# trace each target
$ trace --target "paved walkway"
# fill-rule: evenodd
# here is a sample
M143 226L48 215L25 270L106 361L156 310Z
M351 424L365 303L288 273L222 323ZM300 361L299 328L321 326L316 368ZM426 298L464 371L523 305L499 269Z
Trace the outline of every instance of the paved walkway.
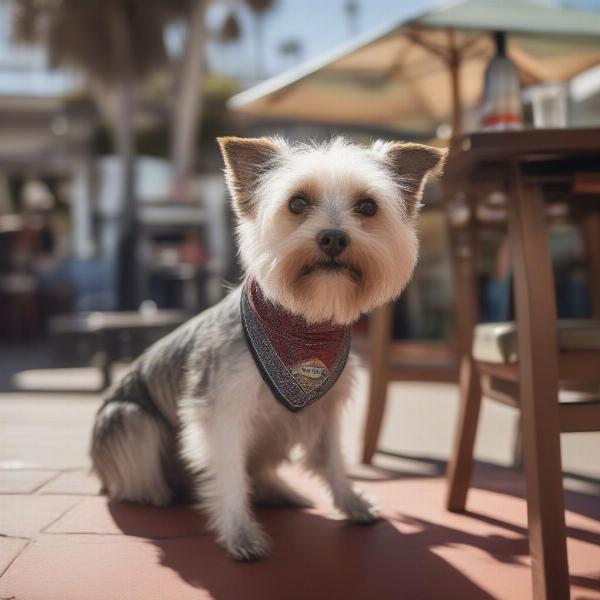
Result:
M522 476L509 469L484 463L479 466L469 504L472 513L457 516L444 511L443 456L449 445L455 408L455 391L452 386L399 384L394 386L382 446L393 451L378 456L379 469L352 468L361 485L381 501L385 519L370 528L347 525L332 509L319 484L293 468L285 474L316 500L316 509L301 511L262 511L259 516L275 543L272 559L251 565L231 562L216 545L202 518L185 507L157 509L110 502L98 494L98 483L88 472L87 446L92 419L100 399L94 394L0 393L0 599L27 600L93 600L294 599L498 598L514 600L530 597L530 575ZM599 440L591 438L575 449L567 448L573 461L583 467L567 480L567 515L573 599L600 599L600 499L598 482L584 470L592 456L597 463L599 454L588 454L588 462L574 459ZM512 420L488 414L478 452L484 457L495 454L497 464L510 459ZM365 397L364 376L345 421L345 441L348 454L356 458Z

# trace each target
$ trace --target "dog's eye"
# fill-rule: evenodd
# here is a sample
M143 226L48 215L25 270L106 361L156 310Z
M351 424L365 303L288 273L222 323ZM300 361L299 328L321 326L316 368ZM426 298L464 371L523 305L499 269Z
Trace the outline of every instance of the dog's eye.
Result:
M373 216L377 211L377 205L373 200L369 199L365 199L358 202L355 208L357 212L364 216Z
M307 200L300 196L295 196L289 201L288 206L290 211L295 214L301 214L307 209L309 205Z

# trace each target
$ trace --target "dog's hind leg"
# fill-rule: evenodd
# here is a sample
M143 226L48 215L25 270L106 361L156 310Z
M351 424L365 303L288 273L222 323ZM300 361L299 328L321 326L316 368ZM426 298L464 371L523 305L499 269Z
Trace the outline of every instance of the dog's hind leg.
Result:
M173 493L165 475L165 461L168 457L173 437L166 424L136 403L125 401L110 401L103 405L96 418L90 450L94 471L98 474L107 493L111 498L159 506L169 504L173 498Z

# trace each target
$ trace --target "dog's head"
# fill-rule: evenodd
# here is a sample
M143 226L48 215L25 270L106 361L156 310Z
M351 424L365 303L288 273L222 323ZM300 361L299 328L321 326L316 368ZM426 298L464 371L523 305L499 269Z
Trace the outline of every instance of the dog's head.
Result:
M417 258L418 245L415 229L415 221L426 177L443 163L444 151L419 144L375 142L371 147L359 147L339 138L320 145L290 145L278 138L247 139L228 137L219 139L226 166L226 179L239 220L238 231L240 253L245 269L254 276L268 297L312 323L327 321L346 325L366 312L398 296L410 278Z

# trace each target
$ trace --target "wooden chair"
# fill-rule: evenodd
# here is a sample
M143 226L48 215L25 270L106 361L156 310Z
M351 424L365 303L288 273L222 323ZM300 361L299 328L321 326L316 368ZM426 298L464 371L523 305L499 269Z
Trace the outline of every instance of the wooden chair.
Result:
M418 342L397 342L392 339L393 321L393 304L388 304L373 312L369 320L369 356L370 378L367 415L363 439L363 463L370 464L376 450L386 406L388 385L394 381L421 381L456 382L458 375L456 351L452 343Z
M559 389L585 387L596 384L596 391L600 390L600 316L595 310L595 320L556 321L556 304L538 291L554 289L550 256L540 237L547 235L540 227L532 227L533 215L543 215L541 193L535 188L523 205L522 227L532 239L523 245L524 252L532 252L530 263L539 267L526 273L522 264L514 263L515 276L528 281L528 286L521 285L521 297L515 296L515 302L528 307L522 326L532 328L532 323L557 323L556 330L547 332L548 347L558 348L554 361L547 365L547 378L543 377L544 369L536 369L541 379L536 382L535 411L525 415L520 400L522 394L532 395L532 381L521 384L522 369L519 363L519 354L523 354L525 366L535 363L542 353L538 347L527 342L529 334L519 343L515 322L476 325L476 291L473 280L476 251L467 254L455 262L461 284L458 288L463 300L473 305L463 315L464 321L459 328L462 351L460 374L460 410L454 446L448 466L448 489L446 505L451 512L465 511L473 467L473 455L482 396L510 405L519 410L528 500L530 550L533 559L534 597L568 597L568 578L564 519L561 523L554 517L564 510L560 450L560 433L573 432L600 431L600 395L577 402L562 402L559 396L558 411L546 410L544 404L557 395L552 373L557 373ZM590 274L593 279L598 272L595 257L587 243ZM549 527L553 528L553 536L539 537ZM552 590L548 586L556 577L561 579ZM476 242L471 239L468 246L476 249ZM475 236L473 230L466 235Z
M474 289L470 289L471 282L469 276L473 270L474 255L464 252L464 235L471 236L473 231L462 222L454 223L447 217L448 241L453 262L454 282L454 307L472 305L468 311L454 311L459 322L454 339L443 342L400 342L392 340L393 318L393 304L386 305L374 311L369 318L369 356L370 378L367 415L363 438L363 463L370 464L376 450L386 406L388 386L390 382L398 381L457 382L459 378L461 349L470 343L471 323L462 323L463 315L477 313ZM505 212L495 210L480 217L480 222L487 228L499 228L505 220ZM466 272L469 285L457 285L456 280L464 281Z
M479 410L482 396L510 405L520 410L519 370L517 349L518 345L515 322L484 324L475 327L473 336L472 365L476 372L469 385L465 387L454 450L448 467L449 486L447 500L447 509L460 513L465 510L473 466L473 450L476 436ZM559 379L561 384L582 383L598 383L600 379L600 320L587 321L558 321L557 337L559 353L558 360ZM535 463L535 468L526 470L528 494L538 492L547 499L554 498L562 507L562 488L560 480L556 481L549 475L560 470L560 454L552 451L560 446L560 440L556 439L551 449L534 447L538 439L537 428L545 428L546 424L529 418L521 420L523 428L523 451L526 463L530 451L529 464ZM559 402L558 439L560 433L600 431L600 397L576 402ZM542 544L545 557L541 562L547 565L557 564L564 559L560 547L554 552L550 544Z

